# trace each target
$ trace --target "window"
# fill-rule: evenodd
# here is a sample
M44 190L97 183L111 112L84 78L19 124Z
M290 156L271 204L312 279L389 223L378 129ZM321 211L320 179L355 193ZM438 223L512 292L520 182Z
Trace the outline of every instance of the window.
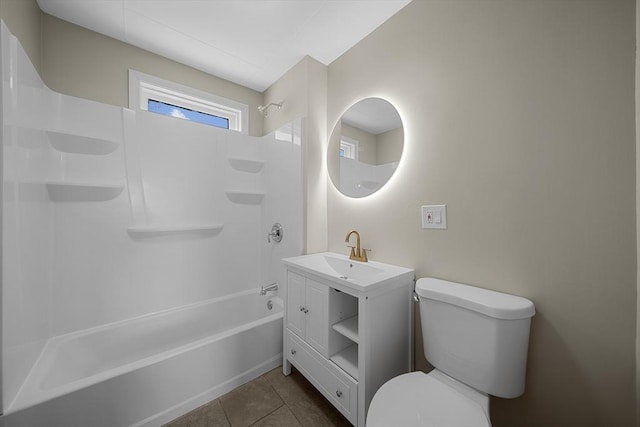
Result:
M229 129L229 119L222 117L193 110L151 99L148 99L148 111L170 116L184 119L214 126L226 129Z
M180 118L244 133L248 133L248 106L244 104L182 85L168 81L133 70L129 70L129 108L136 110L143 110Z
M345 136L341 136L340 145L340 157L343 157L355 160L359 159L358 158L357 154L358 152L358 141L354 139Z

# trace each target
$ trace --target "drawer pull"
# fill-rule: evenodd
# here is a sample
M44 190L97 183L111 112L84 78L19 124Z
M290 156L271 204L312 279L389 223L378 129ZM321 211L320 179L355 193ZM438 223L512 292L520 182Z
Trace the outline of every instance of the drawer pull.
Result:
M306 315L309 311L309 310L305 308L303 311Z
M338 390L336 392L337 397L339 397L339 399L342 395L343 394L342 391Z
M305 309L303 306L300 306L299 309L299 311L303 312Z
M294 355L296 354L296 350L295 349L291 349L291 354Z

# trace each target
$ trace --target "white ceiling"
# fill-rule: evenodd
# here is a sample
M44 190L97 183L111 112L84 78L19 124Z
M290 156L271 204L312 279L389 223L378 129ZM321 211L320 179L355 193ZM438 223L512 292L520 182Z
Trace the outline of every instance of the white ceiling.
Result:
M310 55L327 66L411 1L409 0L37 0L41 9L49 14L236 83L262 92L305 56Z

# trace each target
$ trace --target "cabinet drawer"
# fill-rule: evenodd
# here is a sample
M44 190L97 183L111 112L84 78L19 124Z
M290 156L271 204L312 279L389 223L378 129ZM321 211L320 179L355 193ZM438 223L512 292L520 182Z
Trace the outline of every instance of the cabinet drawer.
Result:
M357 425L357 383L348 375L287 329L286 346L286 357L346 418L353 424Z

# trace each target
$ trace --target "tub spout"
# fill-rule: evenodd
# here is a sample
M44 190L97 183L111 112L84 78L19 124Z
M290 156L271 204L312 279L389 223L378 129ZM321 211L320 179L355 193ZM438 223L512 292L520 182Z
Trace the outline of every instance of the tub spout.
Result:
M266 295L267 292L272 291L277 291L278 289L277 281L273 283L265 286L261 286L260 295Z

